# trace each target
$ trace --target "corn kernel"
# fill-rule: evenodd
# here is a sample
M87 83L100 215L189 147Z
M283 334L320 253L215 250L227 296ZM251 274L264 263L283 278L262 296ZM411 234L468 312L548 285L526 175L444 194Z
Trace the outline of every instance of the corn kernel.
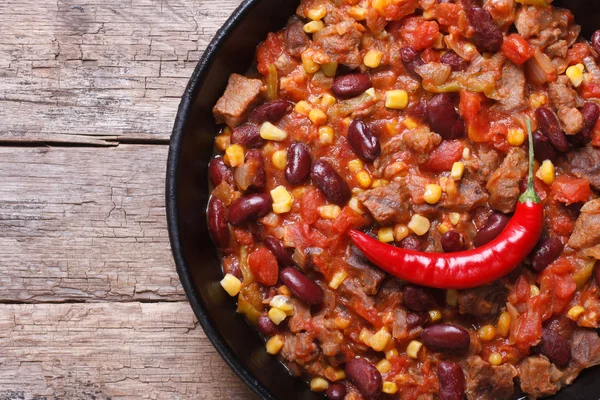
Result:
M462 158L465 159L469 159L471 154L471 152L470 148L467 147L463 149Z
M398 389L397 384L393 382L389 382L385 381L387 382L383 382L382 392L388 394L393 394L397 393Z
M272 158L272 162L275 168L279 170L284 170L286 166L287 162L287 152L283 150L278 150L273 153Z
M566 75L571 81L574 87L578 87L582 84L584 80L584 76L583 73L585 68L583 64L579 64L568 67L565 73Z
M372 188L375 188L386 185L390 182L384 179L375 179L372 184Z
M452 179L448 179L445 184L444 186L445 192L451 197L455 197L458 193L458 188L455 181Z
M360 21L366 19L367 13L367 9L357 6L351 6L348 10L348 15L352 18L357 21Z
M390 334L385 326L377 332L369 339L369 345L373 350L378 351L383 351L387 346L391 338L391 334Z
M293 189L292 192L293 197L297 199L300 198L305 195L307 191L307 187L305 186L301 186Z
M328 381L322 378L318 377L314 378L310 381L310 389L314 392L322 392L326 390L329 386L329 385Z
M335 273L332 278L328 285L331 289L337 289L344 281L347 277L347 272L342 270Z
M334 322L337 328L338 327L340 329L345 329L349 327L351 322L350 320L342 317L335 317Z
M361 187L365 189L370 187L372 183L372 179L369 173L365 170L362 170L356 174L356 178L359 185Z
M287 316L286 313L278 308L271 308L268 313L268 316L271 321L276 325L278 325L285 320Z
M534 297L540 294L540 289L535 285L531 285L530 288L530 297Z
M289 296L281 295L275 295L271 300L269 304L271 308L276 308L284 312L288 316L294 315L294 309L293 304Z
M277 127L269 122L264 122L260 128L260 135L263 139L267 140L280 141L284 140L288 137L287 132Z
M375 334L366 328L363 328L359 334L359 335L358 339L363 343L367 345L369 345L370 338Z
M303 28L304 32L311 34L319 31L324 28L324 23L319 20L315 20L317 21L312 21L305 24Z
M321 100L321 105L326 107L330 107L334 105L336 102L336 98L331 95L327 93L324 93Z
M490 364L495 365L497 366L502 364L502 356L498 353L492 353L489 357L488 361L489 361Z
M478 335L481 341L488 341L493 340L496 336L496 328L492 325L483 325L478 331Z
M572 307L568 312L567 315L569 319L576 321L581 315L585 310L582 306L577 305L577 306Z
M407 226L403 224L396 224L394 228L394 237L395 241L399 242L406 238L410 234L409 230Z
M309 112L309 119L316 125L323 125L326 121L327 123L327 116L322 110L318 109L314 109Z
M380 64L383 56L383 52L373 49L372 49L367 52L363 59L363 62L367 67L372 68L377 68Z
M283 337L280 335L275 335L268 340L266 344L266 351L270 354L274 355L279 353L281 350L285 342L284 341Z
M324 126L319 128L319 140L321 144L325 145L329 145L333 143L334 136L334 132L332 128L328 126Z
M452 225L456 226L460 221L461 216L460 213L459 213L454 212L449 214L449 219Z
M453 180L457 181L461 179L463 175L465 170L465 166L462 162L458 161L459 162L454 162L454 163L451 170L451 176Z
M348 206L357 213L362 215L365 211L362 206L358 199L356 197L352 197L350 201L348 202Z
M410 118L407 118L403 120L403 124L406 128L411 129L416 129L418 128L418 124L414 120Z
M335 205L326 205L318 207L318 211L321 218L326 219L332 219L332 220L338 217L341 212L341 210L339 206Z
M350 161L349 161L347 165L350 172L355 173L363 169L364 165L363 161L359 159L355 159Z
M324 374L326 378L330 380L331 381L339 381L345 379L346 377L344 370L333 368L332 366L328 366L330 367L327 367Z
M290 297L292 296L292 294L290 290L286 285L283 285L278 288L278 293L285 296Z
M296 105L294 109L295 112L302 115L308 116L309 113L311 109L311 104L304 100L300 100Z
M293 198L291 194L286 190L284 186L279 186L274 189L270 191L271 196L273 201L273 212L277 214L285 213L290 211L292 207L293 202Z
M231 136L223 134L224 135L220 135L215 138L215 144L218 150L224 151L231 145L230 140Z
M441 187L437 184L427 184L425 188L425 193L424 191L423 199L429 204L435 204L441 199L442 193Z
M330 77L334 77L336 73L338 66L338 62L332 62L321 65L321 69L326 76Z
M325 16L327 12L325 6L322 4L318 4L318 5L312 8L307 11L307 17L311 19L312 20L319 20L325 17Z
M391 369L391 363L386 359L382 359L375 365L376 369L382 374L388 373Z
M386 243L393 242L394 240L394 228L390 227L384 227L378 230L378 239L382 242Z
M458 292L455 290L451 289L446 291L446 303L452 307L456 307L458 303Z
M438 310L431 310L428 312L432 322L436 322L442 319L442 315L440 311Z
M372 0L371 6L379 13L382 15L385 15L385 11L386 7L389 3L389 0Z
M547 103L547 98L545 94L542 94L534 93L529 96L529 101L532 108L536 108L536 109L542 106Z
M422 346L423 346L421 342L414 340L412 341L411 341L407 347L406 352L409 357L414 359L418 358L418 354Z
M241 166L244 162L244 151L243 147L237 144L235 144L228 147L225 152L226 160L231 167L236 167Z
M509 335L512 317L511 317L510 313L506 312L503 312L499 317L496 330L498 335L505 338Z
M430 228L430 222L427 218L422 216L418 214L414 214L411 219L411 220L408 224L408 228L412 231L419 236L421 236L428 232Z
M320 66L310 58L310 56L306 51L301 54L302 63L304 71L308 74L316 73L319 70Z
M239 294L242 285L239 279L233 275L228 273L224 277L220 282L220 283L223 288L229 295L233 297Z
M408 105L408 94L403 90L391 90L386 92L386 96L385 105L387 108L396 109L405 109Z
M443 223L438 226L438 231L442 234L444 234L450 230L450 228L447 223Z
M555 169L552 161L548 160L543 160L542 164L536 173L536 176L544 182L545 184L550 185L554 182L555 176Z
M523 130L524 129L509 129L507 136L507 142L512 146L521 146L523 143L525 139L525 134Z
M399 354L397 350L398 349L393 348L385 352L385 356L387 360L389 360L394 357L397 357Z

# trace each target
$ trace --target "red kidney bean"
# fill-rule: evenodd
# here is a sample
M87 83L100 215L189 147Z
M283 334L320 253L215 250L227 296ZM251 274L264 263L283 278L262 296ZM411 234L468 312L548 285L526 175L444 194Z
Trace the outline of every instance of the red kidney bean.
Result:
M400 49L400 53L401 59L407 71L408 71L418 76L416 72L416 68L425 64L421 57L418 51L411 47L404 47Z
M475 247L479 247L482 246L496 238L504 229L508 223L510 219L509 217L501 213L492 213L488 218L485 225L478 231L473 240Z
M546 136L545 136L537 130L532 133L533 138L533 142L535 158L540 161L549 160L554 163L557 161L558 155L556 151Z
M316 283L297 270L291 267L285 267L280 273L280 279L290 290L296 297L305 303L311 305L317 305L322 303L324 293L322 288Z
M584 119L584 125L580 133L583 137L585 143L591 141L592 131L598 120L600 116L600 108L597 104L590 102L586 102L580 111L583 115Z
M464 373L460 365L457 363L445 361L440 361L438 364L437 372L440 388L439 396L440 400L463 400L465 397L465 380Z
M263 157L260 151L256 149L252 149L246 153L244 162L246 170L246 173L250 175L252 179L249 187L256 189L263 189L266 185L266 173L265 171Z
M260 332L267 336L272 336L280 332L281 328L273 323L266 313L262 313L258 318L257 323L257 327Z
M416 327L425 325L429 320L430 318L428 313L423 312L421 313L408 313L407 318L407 325L409 329L412 329Z
M441 135L443 139L449 140L462 138L464 136L465 130L464 122L455 109L449 94L445 93L441 93L434 96L427 104L427 117L433 131Z
M559 334L552 330L551 329L543 328L542 335L542 340L538 346L541 353L547 356L551 362L561 367L566 366L571 358L571 348L569 342Z
M227 210L225 204L217 198L213 197L209 202L207 213L209 232L214 243L220 248L225 248L228 246L230 233L227 221Z
M293 106L291 102L282 99L278 99L266 103L260 106L253 110L249 117L249 121L259 125L267 121L275 123L282 119L287 113L291 111Z
M421 251L424 249L420 240L414 236L408 236L399 243L399 247L404 248L402 249L417 251Z
M310 172L312 161L309 149L304 143L296 142L289 147L287 154L287 163L285 169L285 176L288 181L289 182L294 185L298 185L307 179L310 174Z
M468 63L461 57L457 53L452 50L449 50L441 56L440 61L442 63L450 66L453 71L464 71L468 67Z
M554 148L560 152L566 152L569 148L569 144L559 122L558 118L554 112L554 111L547 107L541 107L536 110L536 116L538 123L538 128L548 139Z
M260 135L259 129L256 125L247 123L240 126L234 129L231 135L231 143L241 145L247 148L259 148L263 146L266 142Z
M552 317L544 322L543 327L551 330L557 333L567 340L571 338L577 325L574 321L570 319L564 314Z
M311 174L312 180L319 188L330 202L340 205L344 205L351 199L351 191L347 183L336 171L331 164L324 160L319 160L312 165Z
M470 345L470 337L468 331L460 327L450 324L436 324L428 327L424 329L421 335L421 338L424 345L431 350L437 352L444 352L457 353L467 351Z
M371 400L375 399L381 392L383 383L381 373L370 363L365 360L356 358L348 361L345 366L345 371L347 379L353 384L366 399Z
M234 183L234 178L232 170L225 164L222 157L215 157L210 161L209 166L209 176L213 185L217 186L223 181L231 185Z
M240 197L231 204L228 217L229 223L235 226L238 226L250 220L255 220L264 216L270 212L272 204L271 196L267 193L257 193L255 194L250 194Z
M424 312L428 311L437 307L436 301L433 295L430 291L425 288L417 286L409 285L404 288L403 294L403 300L404 304L409 310L417 312Z
M294 266L294 262L290 254L279 240L271 236L269 236L264 239L264 243L267 248L274 254L279 264L283 267L290 266Z
M462 251L466 249L466 245L464 237L461 233L455 230L450 230L443 234L441 240L441 244L444 251L448 253Z
M375 160L379 155L381 151L379 140L376 136L374 136L367 124L359 120L353 120L348 129L347 139L350 145L359 158L371 162Z
M592 36L592 46L595 51L599 54L600 54L600 30L597 30Z
M327 398L330 400L344 400L345 397L347 393L347 390L345 385L341 383L337 382L338 383L332 383L328 388L325 393Z
M367 73L350 73L335 78L331 90L336 97L347 98L358 96L368 89L372 87L371 79Z
M559 238L550 236L540 240L532 252L532 256L531 257L533 270L540 272L550 265L554 261L556 260L561 253L564 247L564 246Z
M474 31L473 33L472 40L480 52L495 52L499 51L503 43L503 36L502 29L497 25L492 16L488 11L482 8L473 6L467 9L467 18Z

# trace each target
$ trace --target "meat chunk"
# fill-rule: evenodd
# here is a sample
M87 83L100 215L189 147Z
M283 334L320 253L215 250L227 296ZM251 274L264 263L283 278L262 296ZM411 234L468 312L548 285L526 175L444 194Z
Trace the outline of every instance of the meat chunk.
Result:
M473 156L463 162L465 165L471 176L482 182L488 181L490 175L497 169L500 164L498 153L496 150L488 146L481 146L473 155Z
M304 50L306 50L309 44L309 39L307 35L303 29L304 23L298 18L294 16L288 22L284 35L284 44L286 49L290 54L294 56L299 57Z
M360 285L365 293L372 295L376 294L379 286L385 276L383 272L368 261L356 247L350 246L347 251L344 259L349 267L349 272L354 276L358 278L359 285Z
M466 212L478 207L485 205L489 197L483 188L483 184L474 180L466 179L462 179L460 182L458 195L454 196L445 196L439 204L443 207L458 212Z
M561 371L544 356L532 356L525 359L518 365L521 384L521 389L528 394L537 397L547 396L555 393L561 388L561 384L560 380L563 375Z
M549 82L549 96L552 104L554 108L559 109L563 107L576 107L578 98L577 94L570 86L570 82L568 77L564 76L560 76L556 82Z
M257 79L251 79L238 74L232 74L229 79L228 84L223 95L218 101L212 110L217 123L225 123L231 127L236 127L242 123L247 116L250 110L262 100L264 91L262 81Z
M407 147L419 153L429 153L438 145L439 145L442 139L440 135L434 132L432 132L427 128L421 128L408 131L403 134L403 140Z
M581 212L576 222L575 227L568 243L571 248L580 249L591 247L600 244L600 229L597 228L600 226L600 199L595 199L588 202L581 208Z
M465 375L467 392L467 399L473 400L510 399L514 393L514 384L513 380L517 373L516 368L510 364L503 364L499 366L494 366L484 361L478 356L473 356L463 363L463 367L466 371Z
M358 48L362 37L362 34L357 25L353 20L346 20L334 25L329 25L320 30L313 35L313 43L326 53L332 62L337 62L345 65L351 68L355 68L359 67L362 61Z
M458 296L458 303L460 313L482 318L495 317L498 313L500 309L506 302L507 292L505 287L500 284L496 283L491 285L479 287L472 289L468 289L460 292Z
M568 153L568 158L571 170L572 173L579 178L587 179L596 190L600 190L600 150L588 144L587 146Z
M302 365L309 363L317 358L319 354L319 350L311 334L305 333L297 333L295 334L286 334L285 337L284 345L281 351L283 358L290 361L294 361L299 364Z
M501 97L495 108L504 112L512 112L521 109L525 106L526 83L525 74L521 68L509 60L507 60L503 66L501 78L498 82L498 90Z
M491 207L496 210L505 213L513 212L520 192L519 184L528 173L528 161L526 152L520 148L512 148L500 166L490 177L486 187L490 194L489 202Z
M570 385L573 381L582 370L600 364L600 338L595 330L589 329L578 329L575 332L571 340L572 358L564 372L562 379L562 382L566 385Z
M403 182L394 181L388 184L364 192L359 195L358 199L369 211L377 222L383 225L388 225L394 223L405 223L410 217L410 202L411 196L408 186Z
M564 130L567 135L574 135L578 133L582 130L584 123L584 119L583 115L577 108L571 107L561 107L558 112L558 116Z
M548 56L552 58L559 57L563 58L567 56L568 48L569 48L568 44L566 40L559 40L547 47L545 51Z
M294 298L292 301L294 311L293 315L289 318L288 325L290 331L296 333L307 330L310 325L311 317L310 308L306 305L298 300Z

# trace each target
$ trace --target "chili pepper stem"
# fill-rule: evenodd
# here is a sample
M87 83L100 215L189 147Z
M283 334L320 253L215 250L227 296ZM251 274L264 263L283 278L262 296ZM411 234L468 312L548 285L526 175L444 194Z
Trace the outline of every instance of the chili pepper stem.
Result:
M522 204L529 201L537 204L541 202L541 200L535 190L534 183L534 156L533 139L531 126L531 122L529 118L527 118L526 122L528 134L529 150L529 166L528 185L526 191L520 196L519 200Z

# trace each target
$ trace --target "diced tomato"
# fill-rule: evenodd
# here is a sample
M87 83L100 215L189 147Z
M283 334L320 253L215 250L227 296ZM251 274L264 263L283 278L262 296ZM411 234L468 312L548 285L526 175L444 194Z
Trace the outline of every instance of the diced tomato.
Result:
M441 57L439 52L432 48L426 48L421 55L422 60L426 63L435 62L439 62Z
M514 291L509 297L509 301L514 305L521 303L525 303L529 297L530 290L530 286L527 279L524 275L520 275L515 284Z
M600 80L591 78L589 81L585 81L582 85L581 96L585 99L600 98Z
M381 13L387 21L399 20L406 16L414 13L419 4L419 0L404 0L400 1L394 1L386 2L385 6L381 9L376 7L377 11Z
M514 334L515 345L519 350L524 351L537 344L542 334L542 312L548 302L548 298L540 294L540 295L530 298L527 302L527 311L520 316L519 316Z
M551 191L554 199L567 205L581 202L585 202L590 198L591 193L589 181L585 179L572 178L568 176L562 175L556 178L551 187Z
M278 280L278 273L279 273L277 260L273 254L269 250L264 247L260 247L248 256L248 262L250 270L257 280L259 282L268 286L272 286L276 284Z
M319 190L315 188L311 188L303 195L300 201L301 205L301 214L304 221L305 222L310 225L314 224L319 218L318 208L326 204L326 201L323 195Z
M436 148L431 152L428 161L423 166L424 169L435 172L451 171L453 164L462 158L464 146L459 140L445 140Z
M518 34L511 34L505 38L501 50L503 54L513 62L518 65L522 65L533 56L534 52L529 43Z
M284 45L282 35L274 33L269 33L266 40L257 46L257 69L262 75L267 76L268 74L268 66L275 63L284 50Z
M244 229L239 228L235 228L234 231L234 235L236 239L236 240L239 244L248 246L252 244L253 242L253 237L251 233Z
M467 132L470 140L478 143L490 141L490 124L488 119L486 116L486 110L483 106L482 103L484 99L482 94L465 90L461 90L460 95L459 112L465 121Z
M418 50L423 50L427 48L432 47L439 34L439 27L436 21L428 21L419 16L404 18L400 32L400 36L404 42L404 44Z
M576 43L569 49L567 54L567 58L569 65L573 65L583 63L584 58L590 55L591 51L589 45L586 43Z
M441 3L437 4L434 10L434 15L440 25L445 26L458 26L460 14L463 8L461 4L446 2L448 3Z
M572 232L574 228L574 220L568 210L561 206L558 201L552 199L548 205L545 210L547 218L548 224L549 229L555 233L562 236L569 236Z

